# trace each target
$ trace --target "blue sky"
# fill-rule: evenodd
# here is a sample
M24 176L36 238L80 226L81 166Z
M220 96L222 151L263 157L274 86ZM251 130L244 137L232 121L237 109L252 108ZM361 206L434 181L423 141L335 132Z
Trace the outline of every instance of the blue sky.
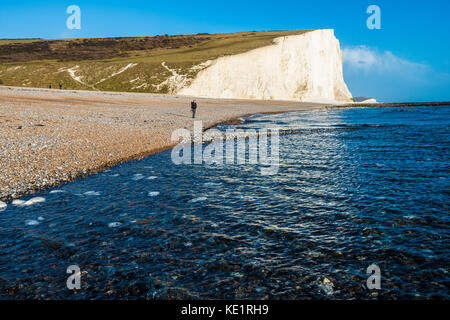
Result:
M235 32L240 31L333 28L344 52L344 77L353 95L375 97L381 101L401 101L450 100L450 20L448 16L450 9L450 0L392 0L388 1L370 0L314 0L277 0L253 0L201 1L197 0L143 1L87 1L81 0L59 1L18 1L0 1L0 38L32 38L37 37L51 39L58 38L155 35L160 34L184 34L204 32ZM82 19L81 30L67 30L66 25L66 8L73 3L81 8ZM381 30L369 30L365 24L369 16L366 12L367 7L374 4L381 8Z

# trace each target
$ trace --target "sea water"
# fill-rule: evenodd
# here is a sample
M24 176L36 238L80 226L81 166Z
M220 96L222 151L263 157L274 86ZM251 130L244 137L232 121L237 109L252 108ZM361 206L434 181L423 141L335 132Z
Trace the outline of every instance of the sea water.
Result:
M280 163L278 173L272 176L262 176L258 165L173 165L169 151L113 167L110 171L85 178L33 196L24 197L14 205L8 202L0 214L0 298L62 298L71 299L94 298L227 298L231 299L374 298L449 298L450 232L450 107L398 107L394 108L339 109L252 116L236 127L244 129L280 128ZM78 264L81 271L81 289L75 294L66 287L67 267ZM381 289L372 291L367 286L367 267L376 264L381 271Z

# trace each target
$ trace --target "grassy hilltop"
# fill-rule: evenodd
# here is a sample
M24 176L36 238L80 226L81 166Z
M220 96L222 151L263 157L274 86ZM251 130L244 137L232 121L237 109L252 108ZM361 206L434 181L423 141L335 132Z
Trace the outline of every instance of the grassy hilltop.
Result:
M243 53L259 47L270 45L276 37L300 34L307 31L268 31L266 32L251 32L220 34L170 35L147 37L103 38L52 40L32 39L0 39L0 85L47 88L51 84L54 89L61 83L64 89L73 89L162 93L172 93L181 85L189 84L195 77L198 72L208 66L207 61L223 56Z

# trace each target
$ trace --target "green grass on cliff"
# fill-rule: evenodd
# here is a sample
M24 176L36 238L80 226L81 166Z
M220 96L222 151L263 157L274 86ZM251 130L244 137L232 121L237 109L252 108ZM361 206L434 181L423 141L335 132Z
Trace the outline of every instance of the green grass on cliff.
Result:
M166 80L173 75L173 71L188 81L192 80L201 69L193 67L222 56L244 53L253 49L270 45L276 37L300 34L307 31L272 31L268 32L253 32L222 34L202 34L190 36L180 36L170 43L162 38L158 41L158 45L150 48L143 40L154 41L152 37L138 38L123 38L99 39L98 44L95 39L89 39L89 45L94 47L96 51L95 56L89 55L89 47L82 47L88 41L83 39L69 40L47 40L48 44L40 40L0 40L0 61L7 61L0 63L0 84L11 86L36 87L47 88L51 83L53 88L57 88L61 82L64 89L73 89L162 93L170 93L174 88ZM64 60L70 61L44 60L34 60L33 49L33 44L38 44L46 50L55 50L63 48ZM18 50L24 50L24 56L18 56L22 61L14 61L16 56L4 54L16 49L12 47L1 47L10 44L21 46ZM79 78L80 82L75 80L69 73L69 69L74 70L74 76ZM128 64L134 64L124 71L120 73ZM77 60L77 57L85 57L86 59ZM169 69L163 67L163 61ZM103 59L102 52L107 56ZM144 43L140 48L139 43Z

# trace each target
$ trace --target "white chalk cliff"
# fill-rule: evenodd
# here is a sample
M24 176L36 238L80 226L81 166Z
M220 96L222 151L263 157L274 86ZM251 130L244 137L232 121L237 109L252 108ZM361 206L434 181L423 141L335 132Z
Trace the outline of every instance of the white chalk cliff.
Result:
M276 38L273 45L263 47L241 54L222 57L212 62L210 66L200 72L190 85L176 92L181 95L214 98L263 99L328 102L350 102L352 97L343 79L342 58L339 42L335 37L332 29L309 31L303 34Z

